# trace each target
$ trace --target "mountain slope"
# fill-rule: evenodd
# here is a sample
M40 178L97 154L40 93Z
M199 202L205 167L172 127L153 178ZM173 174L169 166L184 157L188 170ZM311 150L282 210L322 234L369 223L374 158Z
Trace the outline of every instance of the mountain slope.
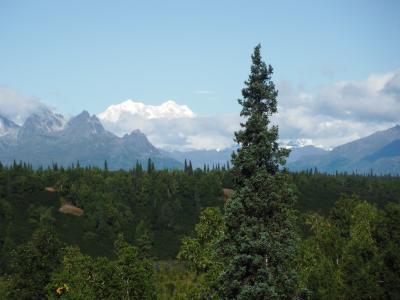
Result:
M17 124L5 117L0 115L0 137L1 137L14 132L18 130L20 126L17 125Z
M374 153L365 157L364 160L372 162L376 161L383 158L388 158L393 157L400 156L400 139L398 139L388 144Z
M329 172L341 171L342 172L349 172L368 173L372 171L379 174L400 174L400 143L397 141L400 140L400 126L398 125L383 131L379 131L371 135L337 147L325 155L320 156L316 155L307 156L288 164L289 169L296 171L317 167L320 171Z
M165 155L167 155L183 163L185 159L192 162L193 168L203 168L204 164L208 165L210 168L214 165L222 165L220 166L226 165L228 161L230 162L232 153L234 150L233 146L232 148L228 148L220 151L214 150L198 150L184 151L186 152L180 151L174 151L170 152L164 151Z
M190 160L195 168L203 168L204 164L211 166L219 164L220 165L226 165L226 163L231 161L232 152L236 150L235 146L218 151L216 150L193 150L184 152L180 151L165 152L165 154L183 163L185 159ZM311 145L305 146L292 148L289 156L287 160L288 163L296 161L303 157L313 155L323 155L329 152L325 150Z
M56 114L47 108L43 108L30 115L25 121L23 125L18 132L18 141L23 141L33 145L37 144L38 140L38 136L45 138L51 138L53 133L61 131L66 126L66 121L62 115Z
M303 157L312 156L319 156L324 155L328 153L329 152L321 148L313 146L314 145L308 145L303 147L292 148L288 158L287 159L287 163L289 163L297 161L303 158Z
M0 153L4 153L8 149L9 145L15 144L17 139L18 133L20 129L20 126L15 123L7 118L3 116L0 115Z
M147 140L146 136L138 130L121 138L106 130L98 118L85 111L67 121L60 115L48 111L40 114L34 114L27 118L23 126L17 129L16 137L13 143L4 136L0 137L0 161L9 165L14 160L28 162L37 167L42 165L46 166L56 162L60 165L68 166L79 161L81 166L89 165L103 167L106 159L111 169L127 169L133 167L138 160L145 166L149 157L153 160L157 168L181 168L182 164L171 158L165 156Z

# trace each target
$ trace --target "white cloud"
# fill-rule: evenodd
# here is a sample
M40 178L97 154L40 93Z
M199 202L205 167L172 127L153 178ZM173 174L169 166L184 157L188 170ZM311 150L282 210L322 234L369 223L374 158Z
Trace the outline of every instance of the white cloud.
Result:
M282 82L278 84L279 92L278 100L280 113L273 117L273 122L279 125L280 133L280 138L283 142L296 141L297 144L306 145L312 144L329 149L341 144L366 136L378 130L384 130L400 122L400 69L386 74L374 74L361 81L343 81L320 87L310 92L300 88L294 88L289 82ZM153 106L127 101L109 108L99 116L106 128L117 134L122 135L136 129L143 131L156 146L171 149L221 149L233 145L233 132L238 129L241 118L237 115L221 115L209 117L198 117L186 106L179 105L172 101L167 102L158 106ZM165 109L167 103L171 109Z
M112 122L118 122L123 114L127 114L141 116L147 119L155 119L164 118L168 119L181 118L185 117L188 118L192 118L196 115L185 105L179 105L172 100L167 101L158 106L146 105L141 102L136 102L130 99L119 104L113 105L109 107L103 112L98 115L100 119L105 121Z
M0 114L10 119L16 123L21 125L29 115L40 110L48 107L40 101L34 97L29 97L22 94L10 88L4 86L0 86Z
M284 82L278 85L280 91L279 100L279 113L275 118L275 122L279 124L281 137L288 140L301 138L312 140L314 144L322 145L326 148L330 148L370 134L378 130L384 130L400 122L400 70L381 74L374 74L361 81L343 81L321 87L311 92L306 92L302 89L296 89L288 83Z
M311 144L330 148L370 134L378 130L384 130L400 122L400 69L382 74L373 74L364 80L356 81L342 81L320 87L308 92L302 88L296 88L288 82L281 82L277 84L279 91L278 101L279 105L279 113L273 117L273 122L279 125L280 139L286 143L293 141L306 145ZM220 149L231 146L233 142L234 131L238 129L241 119L238 115L219 115L208 117L197 116L188 106L178 104L171 100L165 102L160 105L147 105L143 103L128 100L119 104L111 106L99 115L105 127L120 136L133 130L138 129L145 133L153 144L159 147L174 149ZM34 97L28 97L9 88L0 86L0 113L21 125L29 114L48 107ZM212 91L197 91L203 93Z
M187 106L178 104L171 100L164 103L158 106L152 106L139 102L130 101L108 107L105 112L99 114L98 116L106 128L120 136L133 130L138 129L145 133L151 142L158 147L169 149L210 149L225 148L231 146L233 142L233 133L237 128L239 124L239 117L230 115L207 117L197 117Z

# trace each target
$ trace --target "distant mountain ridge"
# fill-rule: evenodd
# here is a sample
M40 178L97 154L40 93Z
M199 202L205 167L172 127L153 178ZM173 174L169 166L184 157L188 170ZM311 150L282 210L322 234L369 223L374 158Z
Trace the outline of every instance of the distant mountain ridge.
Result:
M368 136L339 146L323 155L316 155L306 156L294 162L288 164L289 169L295 171L303 170L317 167L321 171L331 173L336 171L345 172L370 173L371 171L377 174L391 174L396 175L400 174L400 126L397 125L386 130L376 132Z
M153 160L157 168L182 168L185 159L190 160L195 168L201 168L205 165L224 165L231 160L232 153L238 147L232 147L220 150L165 151L156 147L150 143L145 134L137 130L120 137L106 130L98 117L85 111L68 120L46 108L39 111L29 116L21 126L4 116L0 116L0 162L7 164L11 164L14 160L28 162L36 167L50 165L55 162L60 165L68 166L79 161L81 165L90 165L102 167L106 159L111 169L130 169L138 160L145 166L149 157ZM323 172L349 172L368 173L372 171L376 174L400 174L400 125L388 129L337 147L330 151L300 142L293 141L285 144L291 146L291 152L287 160L287 167L292 171L297 171L316 168Z
M400 125L385 130L377 132L371 135L339 146L330 151L311 145L304 145L295 141L283 144L292 148L286 164L290 171L298 171L316 168L323 172L333 173L337 171L363 174L372 172L376 174L387 174L400 175ZM193 166L202 168L205 164L210 166L219 164L224 166L231 158L231 154L237 148L231 147L220 151L214 150L193 150L184 152L180 151L176 151L166 152L166 154L181 162L185 159L192 161Z
M192 162L193 168L203 168L206 164L211 168L213 165L216 166L219 164L221 166L226 165L229 160L229 164L230 163L232 152L236 150L233 146L219 151L217 150L200 150L178 151L164 151L165 155L169 156L183 163L185 159Z
M14 131L18 130L20 126L15 123L7 118L0 115L0 137L9 134Z
M311 145L305 145L307 146L292 148L288 158L287 158L286 162L289 163L297 161L305 157L310 156L317 156L324 155L329 152L328 151L324 149Z
M179 161L183 162L185 159L190 160L195 168L203 168L204 165L212 166L221 165L226 165L227 162L231 160L232 153L238 149L234 146L220 150L201 150L179 151L164 151L165 155L167 155ZM287 160L287 163L297 161L305 156L314 155L322 155L327 153L327 151L321 148L310 145L304 146L296 146L296 143L291 143L292 148L289 156Z
M67 121L62 115L56 114L49 110L43 110L28 117L22 126L19 126L3 116L0 117L1 126L0 145L0 162L10 165L14 160L31 163L34 167L47 166L56 163L60 165L69 166L78 162L83 166L88 165L103 167L106 160L111 169L127 169L133 167L137 161L146 166L148 158L152 159L157 168L181 168L183 164L165 155L148 141L145 135L137 130L121 138L106 130L98 118L85 111Z

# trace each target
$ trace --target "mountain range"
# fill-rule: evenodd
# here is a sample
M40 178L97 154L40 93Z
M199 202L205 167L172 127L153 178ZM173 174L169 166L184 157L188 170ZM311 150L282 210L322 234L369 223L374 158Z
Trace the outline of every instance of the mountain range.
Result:
M206 165L224 165L230 160L232 152L238 148L232 147L221 150L168 151L159 149L150 143L145 135L137 129L121 137L105 129L97 116L91 115L86 111L68 120L44 107L27 118L22 126L5 117L0 115L0 162L10 165L14 160L28 162L35 167L46 166L56 163L65 166L69 166L78 162L82 165L90 165L103 167L106 160L111 169L129 169L138 161L146 167L147 161L150 157L158 168L182 168L185 159L190 160L195 168ZM297 171L316 168L323 172L333 173L337 171L344 172L370 173L371 169L375 174L400 174L400 125L384 130L371 135L337 147L329 151L310 145L305 145L300 142L293 141L284 146L291 147L291 153L287 160L287 167L292 171Z
M337 171L341 172L358 173L363 174L372 172L376 174L389 174L400 175L400 125L385 130L376 132L366 137L336 147L330 151L323 153L309 155L305 155L292 162L288 162L287 167L291 170L296 171L315 168L323 172L333 173Z
M69 166L78 162L83 166L88 165L103 167L106 160L109 167L113 169L128 169L135 165L137 160L145 166L150 157L158 168L181 168L183 163L166 156L149 142L146 136L138 130L133 131L129 134L119 137L105 129L98 118L85 111L67 121L62 115L56 114L46 108L28 117L21 127L3 116L0 119L0 162L7 164L11 164L14 160L28 162L35 167L46 166L56 163L65 166Z

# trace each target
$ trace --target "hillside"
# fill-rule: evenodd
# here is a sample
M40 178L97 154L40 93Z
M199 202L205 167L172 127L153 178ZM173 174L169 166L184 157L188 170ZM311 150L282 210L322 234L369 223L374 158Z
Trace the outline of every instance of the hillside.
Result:
M400 174L400 125L385 130L377 132L371 135L337 147L323 155L314 155L306 156L294 162L288 163L288 168L293 171L296 171L316 168L321 171L332 173L337 171L342 172L370 173L371 171L377 174L391 174L395 175Z
M27 162L35 167L52 165L54 163L64 166L78 163L83 166L89 165L103 167L106 160L110 169L128 169L133 167L137 161L145 165L150 157L157 168L181 168L182 164L172 158L166 156L150 143L144 134L137 130L120 137L104 129L99 119L85 111L67 121L62 115L56 114L49 110L44 110L28 117L21 127L2 117L2 134L0 138L0 161L4 164L11 164L14 160Z

